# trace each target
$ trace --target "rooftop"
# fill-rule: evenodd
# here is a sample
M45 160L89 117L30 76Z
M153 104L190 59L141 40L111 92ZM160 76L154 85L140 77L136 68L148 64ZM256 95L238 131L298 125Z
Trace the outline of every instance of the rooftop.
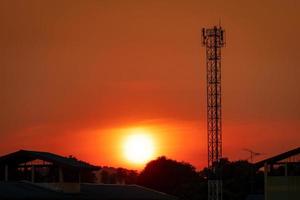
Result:
M290 157L295 156L299 154L300 154L300 147L298 147L296 148L291 150L277 155L263 160L256 163L255 164L256 167L259 168L263 167L265 163L269 164L273 164L277 162L281 161Z
M136 185L127 185L105 184L81 184L81 193L73 194L64 193L37 186L39 184L34 184L27 182L19 181L21 182L0 182L0 199L10 199L12 200L16 199L20 200L25 199L37 200L40 199L51 200L53 199L57 200L64 199L92 200L100 199L111 200L176 200L177 198L173 196L153 190L143 187Z
M65 157L59 155L47 152L36 151L20 150L19 151L5 155L1 157L0 158L0 165L3 164L18 164L31 161L37 159L38 159L54 163L68 167L76 168L81 169L96 170L101 168L97 166L94 166L85 162L77 160L78 159Z

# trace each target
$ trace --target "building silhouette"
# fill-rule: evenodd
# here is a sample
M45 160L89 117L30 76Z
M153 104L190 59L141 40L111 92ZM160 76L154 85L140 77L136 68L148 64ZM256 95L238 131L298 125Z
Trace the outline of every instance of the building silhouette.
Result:
M79 199L77 200L83 199L87 200L94 199L117 200L176 200L177 198L167 194L143 187L135 185L115 184L100 184L96 183L96 177L94 172L99 171L101 168L76 159L73 157L65 157L47 152L21 150L16 152L0 157L0 199L19 199L17 200L28 199L34 200L43 199Z

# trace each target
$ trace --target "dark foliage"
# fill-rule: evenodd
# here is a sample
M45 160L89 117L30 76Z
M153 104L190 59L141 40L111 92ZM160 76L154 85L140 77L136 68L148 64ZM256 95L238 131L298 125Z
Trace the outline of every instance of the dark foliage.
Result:
M247 161L242 160L231 162L227 159L221 159L219 164L220 172L222 177L223 185L223 200L244 200L248 194L259 194L263 193L263 173L259 171L255 171L253 165ZM208 169L206 168L201 172L202 176L207 177L213 173Z
M102 171L101 170L102 183L109 184L117 184L115 183L122 184L136 184L137 182L138 172L134 170L130 170L123 168L104 167ZM110 170L107 170L108 169Z
M148 163L145 168L138 177L138 184L174 195L182 199L207 199L207 177L212 175L212 173L209 169L205 168L198 173L193 166L187 163L168 159L165 157L159 157L159 158ZM231 162L226 159L222 159L220 162L220 173L222 174L223 184L223 200L244 200L248 194L254 193L255 194L259 194L263 193L263 173L255 171L252 165L246 161L239 161Z
M177 196L183 199L195 199L199 196L200 192L199 186L201 183L201 179L199 175L193 166L187 163L182 162L178 162L174 160L168 159L165 157L160 157L148 163L145 168L140 174L138 178L138 184Z
M91 183L95 182L96 178L95 173L94 175L93 171L88 170L84 170L80 172L80 177L81 181L82 182ZM79 172L75 170L76 171L69 169L64 169L64 177L65 181L69 182L78 181L79 181L78 172L79 174ZM71 155L67 158L80 162L84 164L91 165L90 163L80 160L75 157Z
M134 170L130 170L122 168L118 168L117 171L117 176L122 178L123 179L125 184L135 184L137 183L138 173L138 172Z

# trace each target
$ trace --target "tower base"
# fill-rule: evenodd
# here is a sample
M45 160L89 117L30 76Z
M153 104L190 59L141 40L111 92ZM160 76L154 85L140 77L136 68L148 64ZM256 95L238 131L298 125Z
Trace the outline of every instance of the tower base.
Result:
M208 180L208 200L222 200L222 180Z

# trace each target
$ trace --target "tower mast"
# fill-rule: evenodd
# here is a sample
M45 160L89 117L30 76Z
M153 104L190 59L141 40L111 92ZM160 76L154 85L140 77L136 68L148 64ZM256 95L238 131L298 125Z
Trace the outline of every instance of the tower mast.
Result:
M220 27L215 26L212 28L202 29L202 42L206 49L206 56L207 78L207 123L208 145L208 168L212 170L213 174L208 178L208 200L222 200L222 182L219 170L219 161L222 156L222 136L221 95L221 49L225 44L225 37L224 39L225 31Z

